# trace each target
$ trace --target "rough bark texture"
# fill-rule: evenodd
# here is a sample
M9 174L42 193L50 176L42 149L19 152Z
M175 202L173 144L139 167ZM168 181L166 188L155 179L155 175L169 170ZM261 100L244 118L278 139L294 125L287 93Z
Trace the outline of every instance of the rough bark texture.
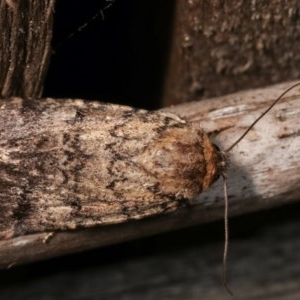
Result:
M300 146L299 108L300 94L299 88L296 88L277 105L230 154L231 166L228 175L230 214L235 215L272 207L299 200L300 196L299 184L300 180L299 150ZM139 221L126 222L119 225L98 227L90 230L86 229L52 234L48 232L9 239L0 242L0 266L3 267L32 261L123 241L164 231L223 218L223 197L222 183L220 179L208 192L201 194L192 207L179 210L163 217L151 218ZM265 89L252 90L207 101L187 104L168 109L186 118L197 126L202 126L206 132L215 135L214 141L222 149L228 147L272 101L293 83L286 83Z
M222 1L193 0L189 1L183 0L177 0L177 12L174 22L171 56L166 82L164 104L169 105L194 100L202 96L206 97L217 96L247 88L253 88L300 77L299 65L300 61L299 43L300 37L300 19L299 14L300 4L298 0L288 1L277 0L273 1L250 1L244 0Z
M24 1L6 0L0 0L0 93L1 97L5 98L13 96L19 96L25 98L38 98L42 95L43 82L47 69L50 56L50 43L52 35L52 22L55 0L28 0Z
M221 174L222 157L210 142L204 131L195 124L190 124L176 115L165 112L153 112L135 109L130 107L77 100L63 100L45 99L38 101L13 98L0 101L0 202L0 239L10 238L36 232L45 232L120 223L127 221L170 212L183 205L187 205L201 192L207 189Z

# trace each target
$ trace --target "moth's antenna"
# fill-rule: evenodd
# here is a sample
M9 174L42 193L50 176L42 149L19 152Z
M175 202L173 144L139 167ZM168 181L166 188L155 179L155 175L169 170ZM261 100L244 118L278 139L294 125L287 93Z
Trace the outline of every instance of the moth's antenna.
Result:
M228 292L229 294L233 296L233 294L229 287L228 287L226 279L227 263L228 254L229 238L228 212L228 199L227 182L227 178L225 172L222 172L223 181L224 201L224 207L225 205L224 212L224 225L225 237L223 257L223 273L222 275L223 285ZM249 132L256 124L258 122L283 98L284 94L285 95L291 90L298 86L300 86L300 82L298 82L287 89L260 115L247 129L230 147L223 152L224 156L227 153L237 145Z
M222 174L223 180L224 202L224 207L225 205L224 212L224 220L225 240L224 244L223 261L223 272L222 277L223 285L227 291L232 297L233 295L233 294L229 287L228 287L226 279L227 263L228 252L229 240L229 235L228 216L228 199L227 182L227 178L225 173Z
M70 34L52 50L52 54L55 54L56 51L61 48L64 43L69 40L73 38L77 33L82 31L87 27L95 20L99 17L101 16L101 17L104 22L105 18L104 12L110 8L113 4L116 1L114 0L106 0L105 2L107 3L104 7L98 10L96 14L94 14L92 18L87 22L82 25L75 31Z
M300 85L300 82L297 83L290 87L281 94L266 110L254 121L240 137L227 149L226 148L225 152L228 152L238 144L249 132L256 124L258 122L277 104L283 97L285 95L291 90Z

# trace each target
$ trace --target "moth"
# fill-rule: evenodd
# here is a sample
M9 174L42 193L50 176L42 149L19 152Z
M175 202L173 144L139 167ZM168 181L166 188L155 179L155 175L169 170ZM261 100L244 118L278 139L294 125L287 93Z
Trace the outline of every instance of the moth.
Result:
M100 225L113 224L169 212L187 204L208 187L223 173L226 167L226 156L213 145L204 131L200 128L171 113L146 111L124 106L77 100L62 101L51 99L36 101L15 98L8 100L1 100L0 107L0 239L37 232L63 230Z

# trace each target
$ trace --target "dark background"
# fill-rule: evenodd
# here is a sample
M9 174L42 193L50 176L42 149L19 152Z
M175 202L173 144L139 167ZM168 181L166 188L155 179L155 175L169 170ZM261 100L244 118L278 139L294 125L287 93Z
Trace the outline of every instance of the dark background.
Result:
M160 102L164 76L170 43L170 33L175 1L169 0L128 0L124 1L116 0L109 9L104 10L104 21L101 15L91 22L92 17L101 9L105 8L109 2L96 0L83 1L79 0L58 0L56 5L52 46L54 51L51 60L49 69L44 88L44 97L65 98L70 97L74 98L95 99L107 102L121 103L144 108L152 109L160 107ZM85 23L89 24L81 31L77 30Z

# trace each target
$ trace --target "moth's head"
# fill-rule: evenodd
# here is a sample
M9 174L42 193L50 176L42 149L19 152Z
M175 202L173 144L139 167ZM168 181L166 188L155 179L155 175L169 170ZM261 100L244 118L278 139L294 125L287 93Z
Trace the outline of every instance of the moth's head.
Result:
M208 189L215 181L217 181L220 176L225 177L226 177L226 170L228 169L229 165L229 160L228 156L226 152L220 150L219 147L214 144L212 144L207 136L205 136L203 140L204 145L203 150L204 148L204 157L206 168L205 167L206 172L202 183L202 190L204 191Z
M217 181L220 176L226 177L226 171L228 170L230 162L229 157L225 151L221 151L219 147L217 145L213 144L213 146L215 150L216 155L215 157L215 161L217 168L217 170L213 179L213 182Z

